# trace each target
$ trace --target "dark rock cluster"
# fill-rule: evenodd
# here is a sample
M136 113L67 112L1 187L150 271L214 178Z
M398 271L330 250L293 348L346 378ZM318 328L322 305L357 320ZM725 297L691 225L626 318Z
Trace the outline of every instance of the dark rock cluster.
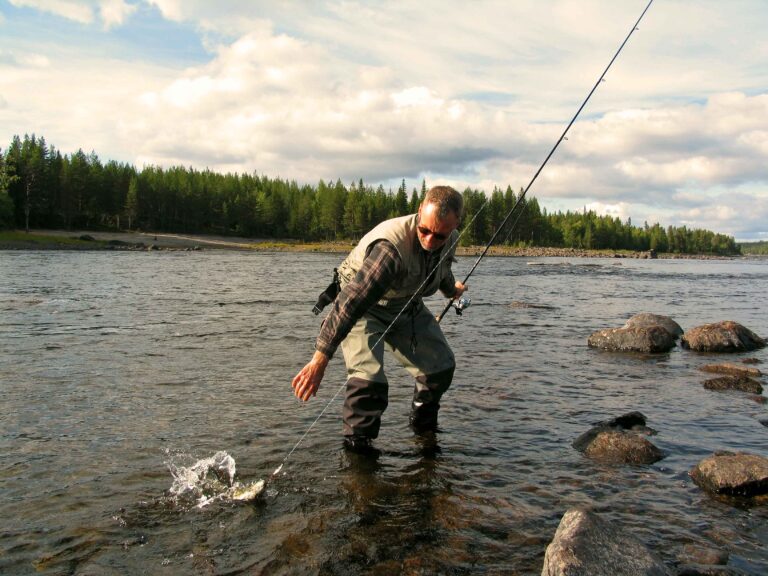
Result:
M675 568L668 567L650 550L622 527L608 522L593 511L572 508L566 512L545 554L542 576L621 575L733 576L744 574L741 570L728 565L728 553L721 550L685 550ZM702 325L685 331L669 317L643 313L631 317L624 326L597 331L588 337L588 346L608 351L652 354L669 352L680 339L682 348L707 354L747 352L765 347L766 340L736 322L728 321ZM760 454L718 452L702 460L689 470L689 476L698 487L717 498L737 505L746 501L755 504L768 502L768 458ZM604 463L641 466L652 464L664 458L665 453L645 438L656 433L646 426L646 417L639 412L631 412L615 418L596 423L573 442L573 447L589 458ZM700 366L700 370L714 376L702 382L705 390L732 391L762 395L762 371L750 365L761 362L755 358L743 358L740 363L730 362L711 363ZM768 427L768 418L759 422Z

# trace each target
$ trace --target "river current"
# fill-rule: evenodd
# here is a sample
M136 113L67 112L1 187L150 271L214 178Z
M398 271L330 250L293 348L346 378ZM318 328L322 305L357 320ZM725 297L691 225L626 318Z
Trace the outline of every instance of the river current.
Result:
M674 568L687 544L728 551L729 565L755 575L768 573L768 506L717 500L701 491L687 476L692 466L719 449L768 455L768 407L757 396L704 390L702 364L756 357L768 371L768 349L731 356L703 355L681 349L655 356L604 353L586 347L587 336L597 329L620 326L632 315L643 311L669 315L685 329L719 320L734 320L768 337L768 260L683 260L487 258L470 279L471 307L460 317L451 312L441 323L459 361L453 385L444 398L437 446L415 439L407 424L412 385L408 374L389 357L390 402L377 443L379 458L353 456L342 451L340 414L344 369L341 353L332 361L317 397L303 405L293 398L289 381L311 355L320 320L310 312L318 292L326 286L341 255L232 252L0 252L0 574L540 574L544 553L566 509L587 505L638 537ZM658 434L650 438L667 456L652 466L612 466L589 461L570 444L593 423L636 410L642 412ZM205 506L173 489L177 471L224 453L236 466L235 478L245 482L267 479L267 489L253 502L212 501ZM460 279L474 260L461 257L454 270ZM286 456L316 419L317 423L286 461ZM445 300L430 298L427 305L437 313Z

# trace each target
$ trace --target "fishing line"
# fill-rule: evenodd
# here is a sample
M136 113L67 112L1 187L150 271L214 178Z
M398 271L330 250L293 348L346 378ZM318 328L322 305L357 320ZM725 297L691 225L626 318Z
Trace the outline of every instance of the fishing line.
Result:
M566 135L598 87L604 80L605 75L613 64L634 32L639 30L638 25L654 1L650 0L645 8L631 29L583 102L539 167L511 210L510 210L473 265L462 283L465 285L496 239L499 234L504 228L515 210L525 198L526 194L563 140L567 140ZM438 323L451 307L452 301L450 299L438 318ZM508 233L510 235L520 216L522 209L516 221ZM487 196L483 205L488 202Z
M581 105L541 164L524 190L493 235L461 283L465 285L500 233L504 230L512 215L525 198L526 194L563 140L567 140L566 135L596 90L634 32L638 30L638 25L654 1L650 0L647 5ZM383 332L372 348L375 349L383 340L392 327L422 291L432 273L440 266L488 203L487 195L483 203L450 246L431 271L427 274L426 278ZM272 473L270 478L278 474L285 464L337 397L345 386L345 381L339 388L284 458L281 463ZM454 299L450 299L442 312L436 319L439 323L452 304ZM507 235L510 236L522 213L522 208Z

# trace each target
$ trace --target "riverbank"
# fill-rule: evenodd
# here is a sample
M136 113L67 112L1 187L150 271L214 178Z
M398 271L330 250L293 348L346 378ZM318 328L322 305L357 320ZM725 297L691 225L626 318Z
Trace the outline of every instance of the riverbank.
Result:
M29 233L18 231L0 231L0 250L211 250L247 250L285 252L303 252L346 253L354 246L354 242L312 242L308 243L292 240L259 239L223 236L119 231L99 231L33 230ZM569 248L492 246L488 252L488 256L526 257L623 258L702 259L725 259L738 258L701 254L677 254L622 250L590 250ZM456 249L459 256L480 256L485 246L470 246Z

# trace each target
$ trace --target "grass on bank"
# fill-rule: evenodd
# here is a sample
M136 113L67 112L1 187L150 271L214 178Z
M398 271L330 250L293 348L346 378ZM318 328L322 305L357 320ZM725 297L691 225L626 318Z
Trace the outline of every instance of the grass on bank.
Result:
M92 240L88 241L73 237L28 233L16 230L0 230L0 245L6 245L16 247L58 247L56 246L69 247L96 248L103 247L107 243L100 241Z

